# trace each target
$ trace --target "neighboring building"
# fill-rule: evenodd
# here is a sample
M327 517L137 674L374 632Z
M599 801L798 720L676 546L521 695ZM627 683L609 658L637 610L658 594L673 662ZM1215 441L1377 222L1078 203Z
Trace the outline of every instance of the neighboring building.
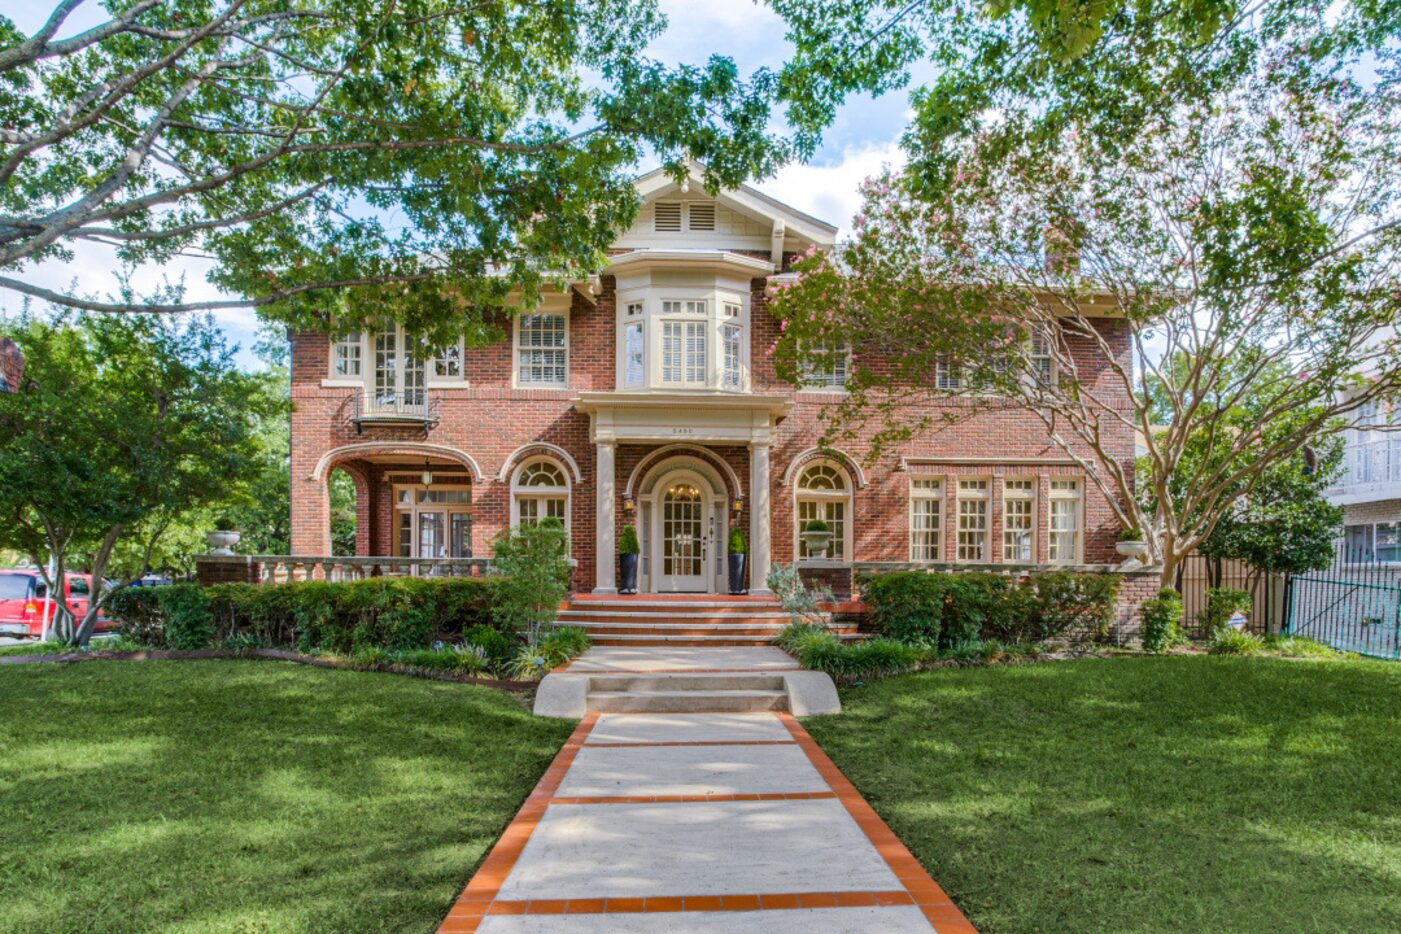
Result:
M1346 563L1401 562L1401 408L1372 401L1357 413L1357 427L1346 429L1344 471L1338 483L1325 492L1326 499L1345 508L1342 558ZM1392 335L1390 329L1376 338L1378 342L1390 339Z
M10 337L0 337L0 392L18 392L24 369L24 358L17 344Z
M330 555L327 478L342 467L357 485L359 555L432 557L489 556L494 537L515 524L558 515L569 529L577 590L614 591L617 533L623 523L635 524L642 548L641 592L724 592L726 531L736 524L749 538L751 589L760 591L769 565L805 557L798 531L807 518L824 517L836 530L831 560L811 563L845 590L853 562L1072 565L1114 563L1118 524L1107 502L1031 413L982 411L954 424L937 425L878 462L868 464L864 445L819 452L823 412L841 401L847 365L819 375L801 392L776 377L770 353L780 333L766 303L797 253L833 247L836 229L748 187L708 197L696 179L683 189L658 171L638 179L643 206L635 225L618 238L604 274L547 296L540 308L504 322L509 338L484 349L456 347L429 359L414 354L415 336L394 325L336 340L315 332L292 335L292 544L297 555ZM1129 334L1123 322L1104 316L1102 335L1131 367ZM1132 430L1110 423L1111 449L1128 462L1135 452ZM931 400L910 415L969 407L957 396ZM1124 391L1106 367L1097 387L1105 396ZM953 367L939 379L957 389L959 375ZM1085 369L1097 358L1086 345Z

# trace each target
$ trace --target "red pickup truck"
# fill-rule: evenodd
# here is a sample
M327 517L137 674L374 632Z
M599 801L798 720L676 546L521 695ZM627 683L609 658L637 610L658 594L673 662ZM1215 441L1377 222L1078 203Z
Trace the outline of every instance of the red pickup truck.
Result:
M39 572L32 569L0 569L0 635L20 637L41 637L44 620L46 586ZM87 611L91 592L91 576L84 574L66 573L64 601L76 619L80 620ZM99 633L117 628L117 623L100 615L95 628ZM56 607L51 603L48 610L50 622L54 616Z

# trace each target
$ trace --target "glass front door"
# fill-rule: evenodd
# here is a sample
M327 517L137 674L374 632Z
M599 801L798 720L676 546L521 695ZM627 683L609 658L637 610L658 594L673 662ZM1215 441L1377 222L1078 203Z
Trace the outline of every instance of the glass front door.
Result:
M706 565L707 537L705 533L708 526L707 506L699 488L684 482L671 485L663 493L661 504L661 550L659 590L666 592L703 592L708 590L706 582Z

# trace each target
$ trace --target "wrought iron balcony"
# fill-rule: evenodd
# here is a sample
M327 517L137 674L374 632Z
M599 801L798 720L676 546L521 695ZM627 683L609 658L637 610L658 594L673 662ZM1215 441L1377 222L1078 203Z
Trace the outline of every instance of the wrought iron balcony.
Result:
M351 420L360 434L366 426L393 426L402 425L432 428L438 424L437 401L425 388L400 392L367 390L355 396L355 406Z

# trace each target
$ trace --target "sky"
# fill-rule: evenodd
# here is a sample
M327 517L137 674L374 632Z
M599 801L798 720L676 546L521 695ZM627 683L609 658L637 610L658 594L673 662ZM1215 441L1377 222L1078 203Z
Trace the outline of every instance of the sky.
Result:
M907 91L898 91L879 98L853 97L840 109L821 146L806 164L789 164L774 177L756 182L756 188L800 210L838 225L844 236L859 204L858 184L885 166L903 163L898 141L909 116ZM670 22L666 31L654 42L649 54L662 62L702 64L713 53L732 57L743 75L761 67L779 68L793 49L784 38L784 23L768 7L753 0L659 0ZM108 249L94 245L79 247L72 263L48 262L28 272L27 280L55 289L67 289L74 283L84 292L102 294L115 289L114 262ZM210 300L221 296L204 278L210 265L190 258L160 267L138 269L131 282L139 292L167 281L183 282L189 301ZM250 308L216 312L216 319L231 341L240 345L239 363L250 368L258 365L251 351L257 328L257 316ZM26 33L32 33L52 10L52 0L0 0L0 11ZM89 0L70 21L75 31L98 22L103 14L96 0ZM16 294L0 291L0 314L16 313L23 303ZM639 175L656 166L638 165Z

